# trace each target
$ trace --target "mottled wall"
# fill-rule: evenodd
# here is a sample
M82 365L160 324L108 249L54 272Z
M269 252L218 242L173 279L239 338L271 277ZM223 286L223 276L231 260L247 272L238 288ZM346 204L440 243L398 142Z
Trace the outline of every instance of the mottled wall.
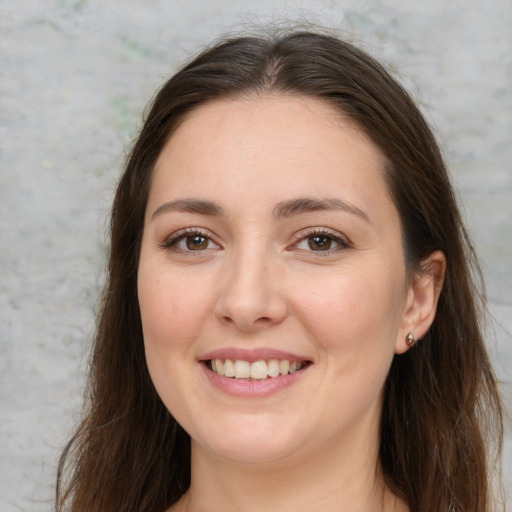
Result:
M142 109L156 87L201 44L221 34L255 23L304 19L334 26L401 71L402 80L423 106L440 139L463 202L467 219L485 268L496 342L489 343L501 378L510 383L512 362L512 5L510 0L299 1L171 0L0 0L0 467L0 508L3 512L50 510L57 455L78 415L96 300L102 284L108 209L123 157L140 124ZM505 474L507 484L512 487L512 450L510 440L506 449ZM507 401L511 404L511 384L507 384Z

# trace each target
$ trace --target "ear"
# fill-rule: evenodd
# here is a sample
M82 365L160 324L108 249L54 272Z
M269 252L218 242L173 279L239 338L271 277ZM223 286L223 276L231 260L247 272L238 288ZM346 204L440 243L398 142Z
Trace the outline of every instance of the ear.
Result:
M422 263L422 271L411 278L411 282L408 284L401 325L398 331L398 335L395 346L395 353L400 354L405 352L410 348L406 341L407 334L411 333L418 339L422 338L427 332L431 325L435 317L438 301L443 285L446 267L446 259L444 254L440 251L435 251Z

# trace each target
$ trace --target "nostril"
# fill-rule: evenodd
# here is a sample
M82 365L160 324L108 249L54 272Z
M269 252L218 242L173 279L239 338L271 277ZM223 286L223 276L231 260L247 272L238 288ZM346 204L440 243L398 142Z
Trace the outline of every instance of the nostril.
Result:
M220 318L221 321L227 324L231 324L234 323L233 319L230 317L226 315L222 316Z
M215 316L225 325L236 325L241 331L252 331L262 329L281 322L286 316L287 308L284 298L277 291L272 284L260 276L258 280L254 277L249 281L243 278L237 279L232 278L221 288L221 292L214 309Z
M223 324L228 325L233 325L237 327L241 330L249 332L258 330L266 328L275 323L278 323L270 317L266 316L259 317L254 319L248 316L238 316L234 318L227 315L223 315L220 319Z

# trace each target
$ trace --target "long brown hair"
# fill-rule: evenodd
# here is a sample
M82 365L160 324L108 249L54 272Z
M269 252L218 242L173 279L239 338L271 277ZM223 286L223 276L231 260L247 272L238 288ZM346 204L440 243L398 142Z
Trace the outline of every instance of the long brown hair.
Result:
M385 170L388 187L401 218L406 259L409 269L417 273L433 250L442 250L447 260L446 277L433 326L416 348L394 358L386 384L381 429L380 462L388 486L416 512L489 512L491 508L490 446L500 453L502 433L502 408L495 379L484 344L482 320L484 301L477 285L480 274L474 251L463 226L443 159L429 127L408 94L379 63L354 46L326 33L295 31L270 35L228 39L208 49L172 77L158 92L129 158L117 190L112 210L110 258L91 362L84 419L64 451L59 466L56 509L80 512L161 512L178 500L190 485L190 439L161 402L150 379L145 360L136 282L144 215L154 164L169 137L189 112L216 98L272 93L303 95L322 99L361 128L380 149L387 162Z

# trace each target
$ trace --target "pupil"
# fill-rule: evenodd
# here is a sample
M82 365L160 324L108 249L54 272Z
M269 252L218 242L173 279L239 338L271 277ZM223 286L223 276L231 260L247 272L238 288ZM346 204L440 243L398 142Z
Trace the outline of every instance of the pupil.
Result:
M198 235L194 236L192 236L187 238L187 248L193 250L202 249L206 248L207 244L207 240L205 237Z
M330 248L331 244L331 240L329 237L325 236L314 236L309 239L309 245L311 249L316 250L320 249L321 250L326 250Z

